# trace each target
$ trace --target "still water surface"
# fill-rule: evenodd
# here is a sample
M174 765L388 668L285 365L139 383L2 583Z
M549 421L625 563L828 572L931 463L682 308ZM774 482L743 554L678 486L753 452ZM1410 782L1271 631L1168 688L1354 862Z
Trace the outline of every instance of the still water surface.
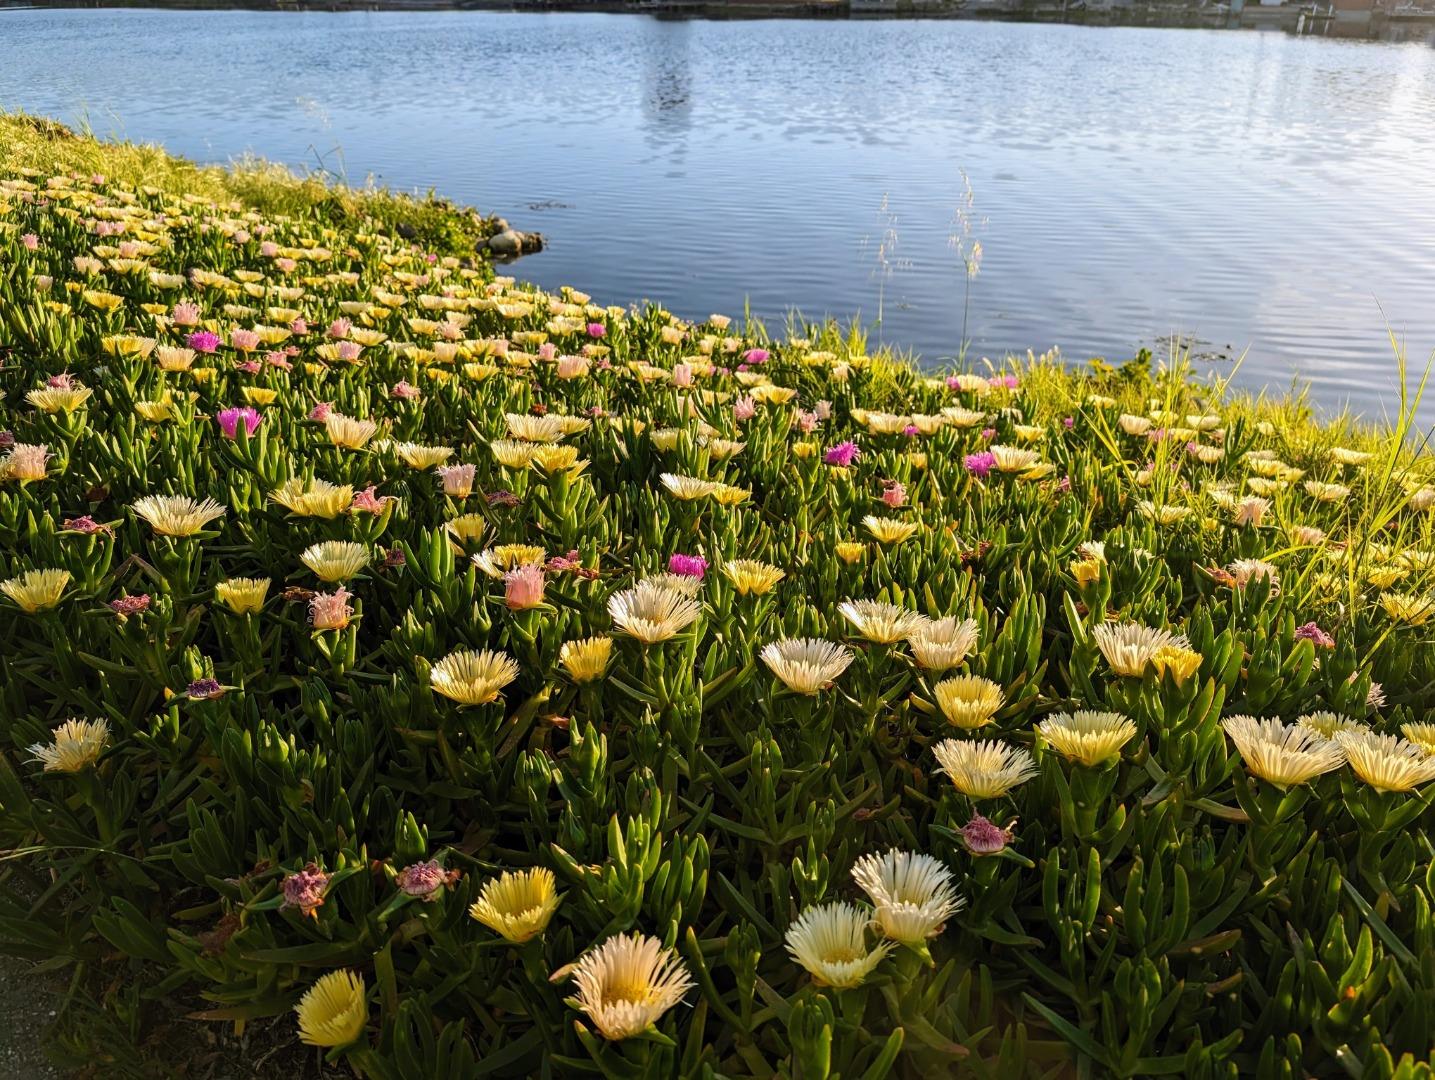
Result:
M430 187L548 235L550 250L519 263L518 273L548 287L569 282L610 303L650 297L687 316L741 312L875 317L882 297L881 338L934 359L954 355L961 340L961 270L949 243L966 173L976 197L972 219L985 253L971 295L969 335L976 356L1059 345L1069 358L1129 356L1134 348L1187 334L1233 356L1248 351L1241 381L1281 388L1297 375L1312 381L1319 401L1376 416L1394 409L1394 364L1385 319L1421 366L1435 344L1435 48L1254 33L932 21L670 21L600 14L156 12L149 10L0 10L0 106L25 108L217 162L247 152L407 188Z

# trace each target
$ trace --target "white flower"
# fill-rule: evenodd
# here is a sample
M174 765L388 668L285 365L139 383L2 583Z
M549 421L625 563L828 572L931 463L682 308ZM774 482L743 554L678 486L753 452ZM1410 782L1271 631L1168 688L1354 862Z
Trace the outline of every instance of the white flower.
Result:
M948 918L960 910L964 901L956 895L950 870L930 855L893 850L881 855L869 854L858 859L852 870L853 880L867 893L875 908L875 920L887 938L915 948L923 947L926 940L940 933Z

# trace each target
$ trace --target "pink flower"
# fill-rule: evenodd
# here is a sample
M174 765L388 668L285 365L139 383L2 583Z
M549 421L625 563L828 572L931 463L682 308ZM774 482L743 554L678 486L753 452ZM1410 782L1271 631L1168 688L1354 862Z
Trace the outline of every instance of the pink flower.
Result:
M395 398L406 400L415 400L420 397L421 391L416 387L410 384L406 380L402 380L394 385L391 390L391 395Z
M860 457L861 451L855 442L845 441L825 450L823 462L832 466L847 467Z
M1335 647L1335 640L1318 626L1315 622L1311 621L1297 628L1294 633L1294 640L1310 640L1315 647L1331 649Z
M243 407L231 407L219 411L215 417L225 438L236 439L239 423L243 422L247 435L253 436L260 425L262 417L256 409L247 406Z
M750 396L745 395L740 397L734 402L733 409L734 421L743 422L752 418L756 411L756 404L754 399Z
M362 351L362 347L359 343L349 340L342 340L337 343L336 353L339 359L346 362L354 362L358 360Z
M674 366L672 375L674 385L680 387L690 387L693 382L693 370L690 364L684 363L679 363Z
M327 336L334 339L343 339L347 338L352 328L352 321L344 317L338 317L330 325L327 331Z
M177 326L193 326L198 324L201 316L201 311L197 304L190 302L181 302L174 306L171 317L173 324Z
M996 463L995 455L987 450L976 454L967 455L964 459L964 464L967 470L979 478L986 478Z
M136 595L124 596L108 602L110 609L123 619L131 615L142 613L148 610L152 601L148 594Z
M676 575L695 578L700 580L704 578L709 562L702 556L675 553L670 558L668 566L670 572Z
M319 402L313 408L308 415L309 420L322 423L326 421L334 407L332 402Z
M300 871L286 876L282 883L283 906L299 908L304 916L317 918L317 910L324 902L330 876L319 869L316 864L311 862Z
M888 506L894 508L900 507L906 502L907 494L905 486L899 482L892 481L884 489L881 496L883 502Z
M801 431L805 434L809 434L815 430L820 423L820 419L816 413L812 412L799 410L797 414L798 425Z
M292 370L292 364L283 351L274 350L266 353L264 360L270 366L274 367L287 371Z
M235 369L241 373L250 374L256 374L262 370L262 366L257 360L251 359L246 359L235 364Z
M476 470L475 464L456 464L447 466L438 466L437 470L444 494L456 498L467 498L472 492Z
M825 421L831 417L832 413L832 403L825 399L817 402L813 411L819 420Z
M407 895L428 901L436 900L444 888L455 883L459 876L459 871L446 871L435 859L413 864L400 871L396 877L396 887Z
M606 336L606 328L603 323L592 322L587 325L586 331L589 337L599 339Z
M920 429L914 424L909 424L903 428L902 434L910 438L920 435Z
M1011 373L994 375L988 379L988 384L994 388L1016 389L1019 383L1017 376Z
M959 377L955 375L952 375L947 377L945 381L948 388L954 391L960 390L961 386L961 381Z
M230 344L234 349L244 352L248 352L258 347L260 340L259 335L254 331L235 327L230 334Z
M543 602L545 585L544 571L541 563L531 563L511 569L504 574L505 592L505 601L510 610L526 610L537 606Z
M291 273L297 266L297 262L293 258L285 257L281 257L274 260L274 264L277 269L284 273Z
M220 339L218 335L208 331L198 331L188 335L186 342L189 347L200 353L211 354L216 351L220 343Z
M297 317L291 323L289 327L292 334L301 336L308 333L308 328L306 320L302 317Z
M540 360L547 361L553 361L557 355L556 345L551 342L545 342L539 345L537 353Z
M1069 430L1074 427L1074 418L1070 416L1066 416L1062 422L1064 427Z
M97 522L90 515L83 515L79 517L64 519L62 527L62 531L78 533L84 535L92 535L99 532L108 531L106 527Z
M279 248L277 244L272 241L263 241L260 246L260 253L263 258L273 258L277 256L279 252Z
M332 594L318 593L310 600L310 610L311 624L315 630L342 630L348 626L353 614L349 601L352 594L340 585Z
M38 249L39 245L39 239L37 235L33 233L27 233L22 235L21 242L25 249L29 251L34 251Z
M964 844L970 853L977 856L985 856L997 854L1007 846L1013 835L1013 829L999 827L982 815L976 814L960 831Z
M349 508L351 512L365 512L376 515L381 514L384 510L389 497L376 495L376 485L372 485L354 494Z
M980 438L988 441L992 439L996 436L996 429L988 427L981 430L980 434Z
M70 373L66 372L47 377L47 386L51 388L67 390L74 388L74 378Z
M748 350L742 354L743 361L749 364L763 364L769 359L770 355L769 351L761 348L754 348Z

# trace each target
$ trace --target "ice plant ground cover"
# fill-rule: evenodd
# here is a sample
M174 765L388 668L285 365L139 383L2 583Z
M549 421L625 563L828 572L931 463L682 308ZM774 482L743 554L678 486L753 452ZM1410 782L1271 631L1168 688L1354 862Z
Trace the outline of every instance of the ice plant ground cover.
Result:
M145 1056L160 1008L180 1001L199 1025L275 1024L362 1077L1426 1076L1435 1026L1435 928L1428 810L1435 777L1433 464L1399 431L1320 426L1299 401L1253 404L1141 363L1073 372L1046 358L979 373L926 374L820 326L789 335L534 290L367 224L298 218L102 176L28 170L0 178L0 605L0 948L66 972L74 991L56 1035L108 1075L177 1075L183 1064Z

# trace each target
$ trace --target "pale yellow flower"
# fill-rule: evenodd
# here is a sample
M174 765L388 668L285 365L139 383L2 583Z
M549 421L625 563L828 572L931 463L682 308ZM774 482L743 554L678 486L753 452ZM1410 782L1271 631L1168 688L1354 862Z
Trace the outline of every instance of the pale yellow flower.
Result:
M569 430L563 417L555 414L536 415L508 413L505 416L511 438L532 443L551 443L560 440Z
M499 878L486 880L477 899L469 908L469 916L490 928L511 943L521 944L541 934L547 927L560 902L552 871L541 867L520 871L506 871Z
M332 444L340 448L358 450L365 448L377 432L379 426L375 421L352 418L337 412L330 412L324 420L326 431Z
M1173 647L1185 650L1190 650L1190 642L1182 635L1133 623L1107 623L1096 626L1091 634L1098 648L1116 674L1139 677L1143 675L1159 650L1165 647Z
M1407 593L1399 593L1385 592L1380 595L1379 600L1382 607L1392 620L1414 627L1424 626L1435 614L1435 594L1419 596Z
M44 771L76 773L86 769L98 759L108 741L109 731L106 720L71 719L54 730L52 743L35 743L28 748L35 760L43 762Z
M268 498L290 510L297 517L315 517L332 520L348 509L353 499L354 491L351 485L336 485L320 479L307 480L295 476L270 493Z
M938 674L962 664L975 647L978 637L977 623L972 619L958 620L954 615L939 619L922 621L908 634L907 642L918 665L930 672Z
M720 485L716 482L704 479L668 473L662 473L659 479L668 491L680 500L689 501L711 496Z
M346 541L323 541L307 548L300 557L305 566L324 582L331 583L348 581L361 572L369 563L371 556L369 548L364 544Z
M473 557L473 562L488 576L495 579L502 578L507 572L526 565L545 562L545 552L541 546L521 544L501 544L488 549ZM473 519L486 525L486 520L480 515L466 515L449 521L449 526L459 526ZM454 534L461 535L461 531L456 529Z
M449 654L434 665L430 674L431 687L438 693L464 705L478 705L495 701L503 688L516 679L520 669L517 662L504 653L487 650L460 650Z
M131 505L136 514L150 524L157 535L177 537L186 537L196 535L209 523L224 515L226 508L211 499L198 500L185 496L164 496L152 495L141 498Z
M851 871L854 881L869 897L875 908L875 922L887 938L913 948L925 949L925 942L940 933L948 919L964 907L964 901L956 894L950 870L932 856L893 849L881 855L867 854L857 860Z
M235 578L216 584L216 598L235 614L257 614L263 607L271 582L270 578Z
M778 640L765 646L759 656L778 679L796 693L813 695L831 686L853 661L854 655L851 650L839 644L819 639L799 638Z
M1410 743L1419 747L1428 754L1435 754L1435 723L1427 722L1413 722L1402 725L1401 732Z
M915 631L926 621L925 616L883 601L871 600L849 601L839 604L839 611L856 629L860 635L870 641L881 644L891 644L902 640Z
M1136 734L1136 726L1130 719L1116 712L1096 711L1078 711L1073 714L1059 713L1052 715L1036 725L1036 729L1054 749L1068 759L1089 767L1099 765L1119 755L1123 746Z
M682 999L693 984L685 966L674 950L664 948L660 939L635 933L630 936L616 935L583 955L576 965L574 979L578 988L577 1003L605 1039L617 1041L642 1033Z
M701 617L701 604L679 590L657 583L642 582L635 587L616 594L607 601L609 614L618 629L648 645L671 639Z
M1360 731L1365 729L1366 725L1357 720L1328 711L1322 711L1301 716L1296 721L1297 725L1314 733L1327 740L1333 739L1336 732L1344 730Z
M348 970L337 970L320 977L303 996L296 1007L301 1041L308 1045L322 1047L339 1047L354 1043L362 1037L368 1018L365 983L361 976Z
M1028 471L1040 462L1039 452L1029 449L995 444L989 448L995 460L995 466L999 471L1009 473L1019 473Z
M839 902L806 908L791 925L785 935L786 948L793 959L807 971L818 984L843 989L859 986L894 946L889 942L872 947L867 944L867 930L872 920L870 914L853 904Z
M1235 715L1224 720L1221 724L1240 752L1248 771L1282 789L1305 784L1320 775L1340 767L1347 757L1339 742L1325 738L1310 728L1284 724L1277 718L1259 719L1246 715Z
M591 637L586 639L566 642L560 648L559 661L573 681L581 684L601 679L606 673L612 652L613 642L610 637Z
M731 582L738 595L766 595L785 577L785 571L773 565L751 559L739 559L726 562L721 566L721 573Z
M69 413L85 405L94 392L90 388L77 386L68 388L48 387L30 391L26 396L27 401L41 411L48 414Z
M33 614L56 608L71 580L70 571L63 569L33 569L0 583L0 590L26 613Z
M863 524L875 539L884 544L899 544L915 534L920 526L916 523L892 518L882 518L872 515L866 515L863 520Z
M941 767L939 771L947 775L957 791L974 799L998 798L1037 774L1038 770L1028 750L997 740L945 739L931 747Z
M422 470L429 469L447 462L454 454L453 448L442 446L427 446L410 442L394 443L394 449L399 458L412 468Z
M1005 701L1003 690L993 681L974 675L964 675L943 680L932 687L937 705L949 723L964 730L974 730L990 723Z
M1368 785L1379 790L1393 792L1408 792L1435 778L1435 755L1431 755L1421 746L1397 737L1365 730L1336 732L1333 742L1343 750L1353 772Z

